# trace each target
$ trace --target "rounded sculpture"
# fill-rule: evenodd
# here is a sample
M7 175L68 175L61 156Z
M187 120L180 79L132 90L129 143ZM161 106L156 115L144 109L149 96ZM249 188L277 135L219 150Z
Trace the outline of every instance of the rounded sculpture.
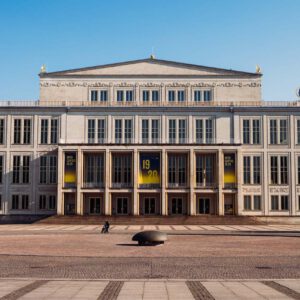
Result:
M167 239L167 234L159 231L143 231L134 235L132 238L133 241L137 241L139 245L143 246L144 245L154 245L163 244Z

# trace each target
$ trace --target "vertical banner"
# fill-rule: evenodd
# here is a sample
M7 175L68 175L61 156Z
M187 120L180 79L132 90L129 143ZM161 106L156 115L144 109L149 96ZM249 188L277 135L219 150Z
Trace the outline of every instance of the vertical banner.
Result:
M140 153L140 158L139 171L138 182L140 186L159 186L160 184L160 154L158 153Z
M65 152L65 159L64 178L64 182L66 187L72 187L76 186L76 152Z
M236 174L235 157L235 153L225 153L224 156L224 184L228 186L228 185L230 186L235 185L236 181Z

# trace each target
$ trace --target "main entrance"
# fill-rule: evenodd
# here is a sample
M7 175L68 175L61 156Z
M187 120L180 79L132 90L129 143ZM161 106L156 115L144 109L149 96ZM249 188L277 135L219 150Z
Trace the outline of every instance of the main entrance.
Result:
M174 214L183 214L183 198L179 197L177 198L172 198L171 201L171 213Z
M64 193L64 214L67 215L74 215L76 212L76 197L75 193Z
M144 214L147 215L152 215L156 213L156 198L154 197L145 197L144 200Z
M101 214L101 199L98 197L90 197L89 200L89 213L92 214Z
M197 206L197 213L200 214L210 214L210 198L204 198L200 197L199 199L198 197Z
M224 214L227 215L232 215L234 214L235 206L234 207L235 194L231 194L227 193L229 194L224 194Z
M120 215L127 215L128 213L128 197L118 197L116 198L117 210L117 214Z

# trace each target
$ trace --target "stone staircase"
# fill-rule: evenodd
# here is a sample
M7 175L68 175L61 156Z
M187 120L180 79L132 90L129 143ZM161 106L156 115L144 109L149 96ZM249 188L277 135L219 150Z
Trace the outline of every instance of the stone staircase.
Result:
M35 223L42 224L55 224L78 225L102 225L105 221L109 221L112 225L251 225L264 224L264 222L258 219L253 217L231 216L81 216L77 215L71 216L61 216L55 215L38 221Z

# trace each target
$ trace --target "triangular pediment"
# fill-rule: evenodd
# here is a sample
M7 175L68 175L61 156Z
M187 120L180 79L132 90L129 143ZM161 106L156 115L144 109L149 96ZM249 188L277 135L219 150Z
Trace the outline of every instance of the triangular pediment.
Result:
M113 64L97 66L92 67L68 70L64 71L47 73L41 74L41 76L49 76L53 75L58 76L131 76L203 76L212 76L241 75L239 76L248 75L246 76L252 75L257 76L257 74L224 69L207 67L203 66L181 63L169 61L153 59L145 59L143 60L139 60Z

